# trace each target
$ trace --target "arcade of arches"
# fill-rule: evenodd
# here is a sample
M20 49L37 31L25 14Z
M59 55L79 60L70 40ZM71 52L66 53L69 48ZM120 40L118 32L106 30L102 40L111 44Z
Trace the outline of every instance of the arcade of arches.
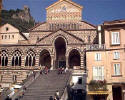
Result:
M68 47L64 38L60 37L59 37L55 40L54 45L54 50L55 50L54 54L51 53L48 49L44 49L39 53L34 52L32 49L29 49L24 56L20 50L16 49L12 54L8 54L7 50L2 50L2 55L0 57L1 62L1 66L32 66L30 67L35 66L47 66L49 68L53 68L51 69L55 68L53 69L60 67L65 67L63 68L67 67L72 69L74 65L75 66L81 66L83 69L84 63L83 65L84 61L84 53L82 56L82 54L79 50L72 48L74 49L69 50L69 53L67 53L67 47ZM8 61L8 59L11 59L11 62ZM53 54L55 56L52 56Z

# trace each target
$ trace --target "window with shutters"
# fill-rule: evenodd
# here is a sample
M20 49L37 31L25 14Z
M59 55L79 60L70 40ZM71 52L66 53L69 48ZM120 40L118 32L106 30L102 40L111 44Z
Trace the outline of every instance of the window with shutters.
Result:
M115 60L120 59L120 52L115 51L114 54L114 58Z
M111 41L112 45L119 45L120 43L120 33L118 32L112 32L111 35Z
M93 67L93 80L104 80L104 67L100 66L96 66L98 67Z
M97 61L101 61L101 53L96 53L95 56L95 60Z
M114 64L113 68L114 66L114 74L115 76L120 75L121 75L120 64L121 63L118 63Z

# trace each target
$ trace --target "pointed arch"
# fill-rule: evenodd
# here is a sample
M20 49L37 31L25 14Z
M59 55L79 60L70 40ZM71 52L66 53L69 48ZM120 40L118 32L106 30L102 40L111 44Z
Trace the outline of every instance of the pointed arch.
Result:
M0 60L1 64L1 66L7 66L8 64L8 54L6 50L2 50L0 58L1 62Z
M34 51L30 49L31 50L27 51L27 54L25 58L25 66L35 66L36 59L36 55Z
M19 50L15 50L12 55L12 66L21 66L21 62L22 62L21 58L22 54Z

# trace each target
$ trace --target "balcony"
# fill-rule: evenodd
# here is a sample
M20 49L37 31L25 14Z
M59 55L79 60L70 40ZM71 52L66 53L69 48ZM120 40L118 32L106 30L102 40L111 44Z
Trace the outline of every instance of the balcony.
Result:
M100 81L102 80L91 80L88 85L89 92L90 91L108 91L107 87L107 83L106 80Z
M105 50L106 49L105 44L100 44L102 45L96 44L92 44L90 45L86 45L86 50L92 51L93 50Z

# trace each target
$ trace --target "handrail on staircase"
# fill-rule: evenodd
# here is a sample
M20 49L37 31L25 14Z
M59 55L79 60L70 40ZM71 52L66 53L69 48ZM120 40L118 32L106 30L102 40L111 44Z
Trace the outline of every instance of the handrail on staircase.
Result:
M68 100L64 98L66 98L66 93L65 93L67 90L67 86L70 82L72 77L72 70L68 70L70 75L68 79L67 80L65 88L60 99L61 100Z
M13 100L15 100L17 97L19 100L20 95L21 97L24 91L24 86L26 88L30 86L34 81L35 80L37 79L40 74L40 71L36 72L38 73L35 73L35 78L34 75L33 76L34 73L33 73L28 77L23 85L18 91L19 92L17 92L10 98Z

